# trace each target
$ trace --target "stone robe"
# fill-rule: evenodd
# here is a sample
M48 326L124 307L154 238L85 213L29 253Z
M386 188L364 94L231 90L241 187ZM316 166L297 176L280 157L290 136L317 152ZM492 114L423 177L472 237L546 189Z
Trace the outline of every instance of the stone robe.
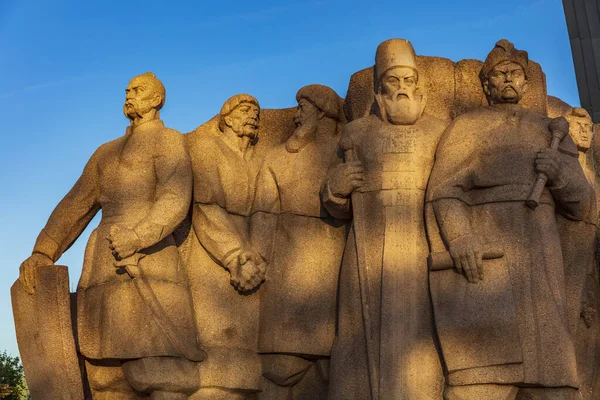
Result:
M329 394L332 400L362 400L371 398L366 355L366 336L370 337L375 349L375 363L379 371L379 381L375 383L380 399L428 399L441 398L443 386L442 369L434 341L432 314L429 297L427 263L428 246L424 223L424 197L436 146L445 126L444 122L425 115L413 126L400 126L382 122L377 116L371 115L352 122L346 126L340 143L352 150L365 168L364 184L354 196L362 196L361 210L348 199L340 199L332 195L327 184L322 191L323 204L332 215L349 218L351 206L355 221L348 237L340 273L337 335L332 352L330 389ZM360 267L367 270L371 331L365 333L358 273L357 243L355 237L356 222L359 217L365 232L360 232L367 265Z
M250 248L249 231L249 218L255 190L255 183L260 161L254 154L254 147L250 146L245 155L240 151L237 137L230 137L225 134L211 135L192 133L187 136L187 142L191 157L194 180L193 201L193 230L197 240L191 240L187 261L200 341L207 353L207 360L200 365L200 373L203 387L212 386L253 391L260 390L261 364L257 351L259 301L257 293L241 294L230 284L230 274L225 268L229 261L237 257L242 250Z
M562 246L570 242L560 237L557 221L557 212L571 220L594 223L596 217L595 196L577 160L577 151L569 135L561 142L560 151L565 170L560 172L563 180L560 186L546 186L535 211L525 205L536 178L535 165L536 152L549 147L552 136L548 129L549 118L514 105L501 105L481 108L456 118L446 131L439 145L427 195L436 212L444 241L450 241L469 232L504 251L503 261L484 261L484 281L473 285L453 270L432 271L430 277L435 316L442 349L448 370L448 384L453 385L492 383L578 387L578 379L574 343L569 327ZM488 313L479 318L475 326L465 325L479 304L489 302ZM428 226L433 252L446 250L440 239L436 237L438 226L434 224ZM444 215L440 205L442 201L452 205ZM495 337L497 346L480 346ZM499 318L507 321L502 326L492 323ZM454 309L444 306L456 301Z
M252 218L252 241L269 264L265 282L261 289L259 353L280 353L329 357L335 334L335 317L338 275L346 237L346 225L330 216L321 205L319 192L329 166L337 160L336 151L339 135L325 138L317 138L297 153L288 153L283 145L274 148L267 156L259 173L254 207L256 211Z
M133 359L154 356L169 356L200 360L190 294L186 279L186 273L171 233L187 214L191 196L191 168L183 137L179 132L166 128L159 119L128 129L125 135L100 147L92 156L78 181L53 212L37 240L34 251L45 254L55 261L70 247L98 211L102 208L102 218L99 225L92 233L86 247L82 273L77 290L77 329L81 355L93 359ZM139 262L141 277L132 278L123 270L119 270L114 266L115 260L106 238L114 224L121 224L134 231L148 247L137 253L144 256ZM160 319L147 299L142 297L136 286L136 279L145 279L155 296L155 305L163 309L171 322ZM177 346L166 336L162 326L169 322L178 334L179 342L186 343L184 347Z

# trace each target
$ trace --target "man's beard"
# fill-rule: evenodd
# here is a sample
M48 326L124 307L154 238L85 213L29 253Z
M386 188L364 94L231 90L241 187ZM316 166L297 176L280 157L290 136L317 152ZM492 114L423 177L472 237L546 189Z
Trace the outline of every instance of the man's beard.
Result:
M241 125L238 129L234 131L238 137L243 138L241 137L246 137L250 139L251 140L255 139L258 135L258 126L253 122L246 122Z
M422 96L414 96L407 93L396 92L392 95L378 94L376 96L377 101L383 116L391 123L397 125L413 125L421 117L423 110L422 103L423 99Z
M313 137L317 130L317 124L307 125L299 124L292 135L286 142L285 146L286 150L290 153L297 153L308 144Z

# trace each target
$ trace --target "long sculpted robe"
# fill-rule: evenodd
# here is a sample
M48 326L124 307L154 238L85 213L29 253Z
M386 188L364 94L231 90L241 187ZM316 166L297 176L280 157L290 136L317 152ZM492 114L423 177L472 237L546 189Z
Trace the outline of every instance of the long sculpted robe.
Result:
M549 147L552 136L548 129L550 119L515 105L508 104L481 108L459 117L448 128L439 144L426 199L433 204L438 224L428 225L428 232L435 237L439 224L444 242L471 232L485 243L503 250L504 256L498 260L484 261L483 281L473 285L453 270L432 271L430 277L435 316L442 349L448 369L448 384L453 385L495 383L577 387L579 383L573 338L569 327L562 246L569 245L569 239L560 236L557 221L557 212L570 220L595 223L596 215L595 196L577 160L577 151L569 135L563 139L559 149L565 170L560 173L566 178L557 186L547 186L542 194L539 205L534 211L525 205L536 178L535 163L536 152ZM433 252L446 250L441 241L431 238Z
M187 260L200 340L207 352L207 359L199 368L203 387L212 386L253 391L260 390L261 364L257 353L259 301L257 293L241 294L230 284L230 274L225 268L232 259L237 258L242 250L250 248L249 231L249 220L259 165L259 160L255 155L253 146L249 147L245 155L240 151L237 139L224 134L211 136L192 133L187 136L187 142L191 157L194 180L192 222L197 241L192 239Z
M267 156L259 173L254 207L256 211L252 218L252 240L269 264L265 283L261 289L261 301L259 351L263 353L281 353L329 357L335 333L335 316L338 274L346 237L346 225L330 216L321 205L319 192L329 166L337 160L336 151L339 135L327 138L318 138L296 153L287 152L284 144L274 148Z
M159 119L129 129L125 135L102 146L94 153L76 184L55 209L37 241L33 251L45 254L55 261L69 248L98 211L102 208L102 218L98 227L92 232L86 248L83 268L77 291L77 322L80 351L86 357L92 359L132 359L153 356L174 356L200 360L191 302L186 273L171 233L187 214L191 196L191 168L183 137L179 132L166 128ZM138 265L141 276L132 279L124 270L115 268L115 259L106 239L113 224L121 224L134 231L148 247L138 252L141 257ZM155 296L152 300L141 294L136 286L141 278L146 282L145 293ZM173 342L164 331L165 323L171 326L171 333L176 332L178 344ZM155 312L162 307L164 314ZM167 314L169 321L162 319Z
M332 351L330 393L331 400L370 399L366 344L366 336L370 338L375 350L375 364L379 371L379 382L375 383L380 399L428 399L441 398L443 385L442 369L434 341L433 323L428 288L427 256L428 246L424 223L424 197L436 146L445 126L443 122L425 115L413 126L400 126L382 122L377 116L371 115L352 122L346 126L340 143L352 150L365 167L364 184L354 196L362 196L361 209L349 200L334 197L326 184L322 191L323 204L332 215L341 217L354 215L354 223L347 241L340 274L337 336ZM359 282L358 267L367 271L371 332L365 332ZM357 245L362 246L366 257L366 265L358 266ZM358 217L362 222L361 243L355 242L356 224Z

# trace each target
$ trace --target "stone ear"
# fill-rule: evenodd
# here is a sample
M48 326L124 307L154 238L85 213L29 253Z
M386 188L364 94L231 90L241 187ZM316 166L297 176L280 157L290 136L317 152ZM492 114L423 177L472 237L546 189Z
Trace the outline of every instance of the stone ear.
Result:
M490 95L489 85L489 82L486 78L482 83L483 90L487 97L488 96Z

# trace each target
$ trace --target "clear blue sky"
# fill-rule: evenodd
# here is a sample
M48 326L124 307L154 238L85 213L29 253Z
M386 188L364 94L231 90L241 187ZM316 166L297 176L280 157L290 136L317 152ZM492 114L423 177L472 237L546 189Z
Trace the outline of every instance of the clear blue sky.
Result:
M213 116L228 97L241 91L255 95L265 109L295 106L295 92L304 85L315 83L329 85L344 97L350 74L372 64L377 43L396 36L411 40L418 54L446 57L456 61L465 58L483 59L499 38L507 38L541 64L547 75L548 91L575 106L579 101L561 0L505 0L501 2L474 0L387 1L345 0L178 1L100 0L0 0L0 115L2 120L0 224L0 349L18 355L8 290L18 275L18 266L30 253L36 237L56 204L69 191L92 152L100 145L123 134L127 121L122 113L125 87L132 76L148 71L154 72L167 87L167 101L161 116L167 125L186 133ZM85 243L98 217L58 263L69 266L73 290L80 275Z

